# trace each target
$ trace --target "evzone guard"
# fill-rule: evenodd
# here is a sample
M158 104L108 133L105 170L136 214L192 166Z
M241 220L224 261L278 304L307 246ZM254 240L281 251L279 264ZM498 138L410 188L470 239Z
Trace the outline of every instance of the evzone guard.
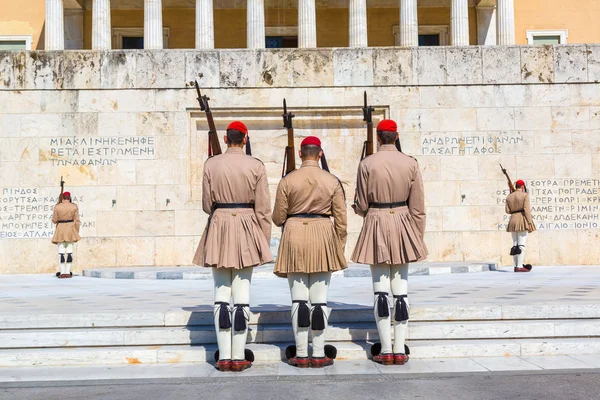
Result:
M531 264L524 264L525 249L527 234L537 230L532 219L530 201L530 197L526 190L525 182L522 180L516 180L514 191L507 196L505 206L505 212L511 216L506 230L512 234L513 246L509 254L513 256L514 264L514 272L529 272L532 268Z
M380 342L373 345L371 351L375 362L385 365L402 365L409 361L409 351L405 344L409 314L408 287L408 263L423 260L428 255L424 239L426 220L423 183L417 160L401 152L396 123L391 120L381 120L377 127L377 140L379 144L379 150L361 161L358 168L354 211L365 219L355 248L351 258L355 262L371 265L371 270L374 294L374 311ZM391 293L394 301L393 310L390 314L389 297ZM392 346L391 332L394 329L394 342Z
M344 192L340 181L326 170L319 168L319 158L326 169L320 139L311 135L302 141L299 154L303 162L299 169L286 175L280 182L277 191L273 214L273 222L283 230L274 272L278 277L287 277L290 289L292 302L292 326L295 338L295 346L291 346L286 349L286 356L290 365L302 368L319 368L333 364L336 353L335 347L325 344L325 336L328 323L329 311L327 307L328 289L332 272L341 270L347 267L344 252L347 234L347 218ZM310 358L308 352L309 329L312 333L312 354ZM293 151L293 140L286 152L290 156L289 147Z
M269 248L271 232L271 207L265 166L261 161L244 153L243 146L249 153L248 139L248 129L242 122L234 121L227 128L227 132L223 139L228 148L224 154L220 154L220 148L211 150L215 155L207 160L204 167L202 196L203 210L210 216L193 260L196 265L212 268L214 283L214 321L217 337L218 351L215 355L216 367L222 371L242 371L251 367L254 358L252 352L246 349L246 345L249 317L250 287L253 267L274 261ZM233 308L229 307L233 300Z
M59 197L59 202L55 206L53 212L52 222L56 227L52 240L52 242L58 246L60 272L55 273L58 278L71 278L73 275L71 271L73 260L74 244L81 239L79 235L80 225L80 219L78 206L71 201L71 196L70 192L66 192L62 193L62 189L64 182L61 181L61 194Z

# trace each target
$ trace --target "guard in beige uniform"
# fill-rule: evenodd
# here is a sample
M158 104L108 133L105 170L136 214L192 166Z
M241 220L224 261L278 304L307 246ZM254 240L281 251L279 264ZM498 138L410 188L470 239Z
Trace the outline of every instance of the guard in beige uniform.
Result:
M59 261L60 271L55 275L59 278L72 278L71 267L72 269L74 243L78 242L81 239L79 235L80 221L78 206L71 202L71 196L70 192L63 192L63 200L54 207L52 222L57 226L51 242L58 245Z
M532 268L531 264L523 264L524 259L526 239L528 234L536 230L535 225L532 220L529 194L525 190L525 183L522 179L515 182L515 191L508 195L506 200L505 207L506 213L511 215L507 228L507 232L511 232L513 241L513 246L510 253L514 259L514 272L529 272Z
M396 122L390 120L382 120L377 127L378 152L364 159L358 167L355 212L364 218L363 226L351 259L357 263L370 264L375 296L374 312L381 343L373 346L372 351L374 361L385 365L404 364L408 361L408 352L405 348L409 304L407 294L408 263L423 260L427 255L427 249L423 241L426 223L423 182L417 161L399 151L393 144L398 137ZM391 330L391 319L388 298L390 288L394 299L394 344L392 349Z
M302 166L286 176L279 182L273 214L273 222L278 226L284 226L274 273L279 276L288 278L292 301L292 325L295 337L296 346L286 349L286 355L290 364L303 368L310 367L317 368L333 364L336 349L332 346L325 346L325 335L329 313L327 306L327 294L332 272L341 270L347 267L344 252L347 234L347 218L344 192L340 182L335 176L320 168L318 162L322 155L320 139L311 136L304 139L301 145L300 155ZM309 328L312 328L312 357L308 359L308 340ZM309 302L312 307L312 314L309 308Z
M234 121L227 128L227 133L224 140L228 147L225 153L208 159L205 163L203 181L203 209L210 217L193 260L194 264L212 268L215 287L214 319L219 351L216 356L217 368L223 371L241 371L250 367L253 357L250 351L245 350L249 316L250 286L253 267L273 261L270 250L271 222L270 197L265 167L260 160L244 154L243 147L247 141L248 130L242 122ZM233 309L228 308L233 298Z

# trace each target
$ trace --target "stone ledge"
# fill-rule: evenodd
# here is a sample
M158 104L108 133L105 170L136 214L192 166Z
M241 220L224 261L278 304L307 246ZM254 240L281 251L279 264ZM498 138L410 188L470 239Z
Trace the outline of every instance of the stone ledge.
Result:
M186 87L186 83L196 79L201 87L220 88L289 87L327 87L410 85L428 86L502 84L532 84L597 82L600 77L600 45L548 45L544 46L488 46L403 48L397 47L290 49L257 50L243 49L230 49L201 51L182 49L165 50L55 51L0 52L0 90L172 89Z

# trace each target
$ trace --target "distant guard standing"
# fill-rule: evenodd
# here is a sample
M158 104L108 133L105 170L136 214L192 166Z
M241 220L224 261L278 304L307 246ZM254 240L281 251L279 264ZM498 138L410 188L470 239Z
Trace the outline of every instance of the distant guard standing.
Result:
M71 278L73 275L71 271L73 259L74 244L81 239L79 235L80 225L80 219L78 206L71 201L71 196L70 192L64 192L59 199L59 203L54 208L52 222L56 227L52 240L53 243L58 245L59 260L60 272L55 273L58 278Z
M227 145L226 152L208 159L205 164L203 178L203 210L210 216L193 261L197 265L212 268L215 288L214 319L219 352L215 355L218 369L222 371L242 371L250 367L254 357L250 351L245 349L246 345L249 316L250 288L253 267L274 261L270 251L271 221L271 206L265 165L261 161L243 153L243 148L248 142L248 129L242 122L234 121L228 126L224 141ZM230 309L230 302L233 298L233 309Z
M391 120L381 120L377 127L377 140L380 148L376 153L364 159L359 165L358 169L354 210L359 215L364 217L363 226L351 259L357 263L370 264L374 291L374 311L380 342L372 347L373 360L384 365L405 364L409 358L408 352L405 342L409 317L408 286L408 263L423 260L427 255L427 249L424 243L424 236L426 221L423 183L417 160L401 152L398 140L397 124ZM390 307L388 301L390 289L394 299L393 314L394 344L392 348Z
M510 252L514 260L514 272L529 272L532 268L531 264L524 264L525 246L528 233L530 233L536 230L531 214L530 197L526 190L525 182L522 180L515 181L515 190L507 196L505 206L506 213L511 215L506 231L511 233L513 241L513 246Z
M273 214L273 221L277 226L284 227L277 257L274 273L281 277L287 277L292 299L292 324L296 345L285 350L290 366L319 368L333 364L336 351L333 346L325 346L325 337L329 314L327 306L328 290L332 273L348 267L343 253L347 235L347 221L345 197L341 183L335 176L319 167L320 158L325 169L326 164L322 158L321 142L317 137L309 136L302 140L300 154L303 163L300 168L288 174L280 181L277 191ZM308 345L309 329L312 330L312 356L308 358Z

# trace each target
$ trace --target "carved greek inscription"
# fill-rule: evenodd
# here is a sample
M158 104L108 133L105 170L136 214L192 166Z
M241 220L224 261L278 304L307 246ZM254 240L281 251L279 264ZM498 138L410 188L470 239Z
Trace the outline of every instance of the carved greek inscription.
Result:
M506 132L500 133L492 133L478 134L444 133L427 135L423 135L421 141L421 155L453 156L460 155L477 155L502 154L504 149L509 151L516 146L522 145L525 141L524 137L517 132L513 133Z

